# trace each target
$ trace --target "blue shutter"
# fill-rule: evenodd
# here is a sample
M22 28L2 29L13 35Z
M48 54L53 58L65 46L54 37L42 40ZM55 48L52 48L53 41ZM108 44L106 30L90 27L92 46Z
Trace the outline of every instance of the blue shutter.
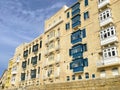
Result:
M86 51L87 51L87 44L83 44L83 52Z
M84 66L88 66L88 58L87 58L85 59L84 60Z
M86 36L86 29L83 29L81 32L82 39L83 38L87 37Z

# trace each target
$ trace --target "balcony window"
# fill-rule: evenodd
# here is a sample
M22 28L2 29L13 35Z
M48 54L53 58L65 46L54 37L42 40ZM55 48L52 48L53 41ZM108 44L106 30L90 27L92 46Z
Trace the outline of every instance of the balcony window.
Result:
M24 81L25 79L25 73L21 73L21 81Z
M22 68L26 68L26 65L27 61L23 61L22 64Z
M67 81L70 81L70 76L67 76Z
M88 6L88 0L84 0L85 6Z
M107 19L112 17L111 14L111 13L110 9L108 9L99 14L99 16L100 22L101 22Z
M31 62L33 65L37 64L37 56L33 57L32 56Z
M115 47L109 47L111 48L104 49L103 52L103 57L104 59L112 57L117 56L117 48Z
M84 28L83 30L79 30L73 33L72 32L71 39L71 43L74 44L78 42L82 42L82 38L85 38L86 36L86 30Z
M76 3L73 7L72 5L72 16L74 16L80 13L80 3Z
M42 41L40 41L40 48L42 48Z
M32 50L33 52L37 52L38 50L38 44L37 44L35 45L34 45Z
M72 28L74 28L81 24L80 17L80 15L76 15L76 16L72 18Z
M74 58L82 58L83 56L84 49L85 51L87 47L86 44L79 44L74 46L73 45L72 49L69 50L70 57L71 56Z
M28 55L28 50L26 50L25 52L24 50L23 57L27 57Z
M103 40L116 35L115 28L113 25L112 27L106 28L106 29L101 31L100 33L100 37L102 41Z
M84 20L87 20L89 17L89 12L87 11L88 12L84 12Z
M31 79L34 78L36 78L36 69L32 70L31 71Z
M70 23L67 23L65 26L66 30L70 29Z

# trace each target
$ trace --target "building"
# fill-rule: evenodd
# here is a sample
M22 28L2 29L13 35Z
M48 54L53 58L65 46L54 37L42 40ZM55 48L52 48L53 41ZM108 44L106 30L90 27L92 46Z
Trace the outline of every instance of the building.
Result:
M12 83L11 81L12 86L19 87L26 87L32 85L40 85L56 83L64 82L75 81L90 79L103 78L107 78L114 77L120 75L120 46L119 42L120 38L120 30L119 32L120 26L120 13L119 9L120 1L118 0L78 0L77 2L70 7L64 6L55 14L51 17L45 21L45 28L44 33L29 43L22 45L22 47L17 47L20 49L17 49L13 58L12 71L17 70L17 72L12 72L11 76ZM19 59L19 64L15 61Z
M0 79L0 89L4 89L5 87L5 86L7 79L7 70L4 70L4 71Z

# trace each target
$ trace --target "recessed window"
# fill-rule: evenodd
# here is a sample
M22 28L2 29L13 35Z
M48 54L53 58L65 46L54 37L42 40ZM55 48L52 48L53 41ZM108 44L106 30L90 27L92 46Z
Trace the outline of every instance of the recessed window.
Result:
M78 79L80 79L81 81L82 77L81 74L80 76L79 74Z
M67 76L67 81L70 81L70 76Z
M65 25L66 30L70 29L70 23L66 23L66 27Z
M39 60L41 60L41 53L39 53Z
M89 17L89 12L87 11L88 12L84 12L84 20L87 20Z
M67 13L67 18L69 18L70 17L70 13L68 11Z
M88 6L88 0L83 1L85 2L85 6Z
M85 73L85 78L88 79L89 79L89 73Z
M42 48L42 41L40 41L40 48Z
M92 74L92 78L95 78L95 74Z
M75 75L72 75L72 80L75 80Z

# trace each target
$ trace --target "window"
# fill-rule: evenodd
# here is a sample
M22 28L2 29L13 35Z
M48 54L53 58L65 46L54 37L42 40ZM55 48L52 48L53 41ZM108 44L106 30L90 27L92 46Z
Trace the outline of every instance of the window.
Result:
M89 73L85 73L85 78L88 79L89 79Z
M67 13L67 18L69 18L70 17L70 13L68 11Z
M84 20L87 20L89 17L89 12L87 11L88 12L84 12Z
M51 49L55 47L55 42L51 42L50 44L49 42L49 49Z
M22 64L22 68L26 68L26 65L27 61L23 61Z
M40 48L42 48L42 41L40 41Z
M82 79L82 76L80 75L78 75L78 79Z
M28 58L28 66L29 64L30 58L29 60Z
M34 44L32 51L34 52L38 51L38 44L36 44L35 46Z
M100 32L100 36L101 40L103 40L116 35L115 28L114 26L110 27L109 27L105 29Z
M99 16L100 22L101 22L111 17L111 13L110 9L108 9L99 14Z
M112 69L112 73L115 77L115 75L119 75L118 68L114 68Z
M38 67L38 74L40 74L40 67Z
M27 57L28 55L28 50L26 50L25 52L24 50L23 57Z
M88 4L88 0L83 1L85 2L85 6L89 5Z
M75 75L72 75L72 80L75 80Z
M39 60L41 60L41 53L39 53Z
M92 74L92 78L95 78L95 74Z
M101 70L100 75L100 77L105 77L106 75L106 74L105 70Z
M70 29L70 23L67 23L66 26L66 30Z
M111 48L104 49L103 52L103 58L107 58L117 56L117 48L115 47L109 47Z
M71 80L70 79L70 76L67 76L67 81Z
M31 71L31 78L36 78L36 69L32 70Z
M31 58L31 62L33 65L37 64L37 56Z
M31 46L29 49L29 55L31 52Z
M55 36L55 31L51 31L49 34L49 39Z
M21 81L24 81L25 79L25 73L21 73Z
M50 77L51 77L51 74L52 76L54 72L53 71L53 67L51 67L48 69L47 76Z
M54 54L51 54L48 58L49 62L50 61L54 60Z

